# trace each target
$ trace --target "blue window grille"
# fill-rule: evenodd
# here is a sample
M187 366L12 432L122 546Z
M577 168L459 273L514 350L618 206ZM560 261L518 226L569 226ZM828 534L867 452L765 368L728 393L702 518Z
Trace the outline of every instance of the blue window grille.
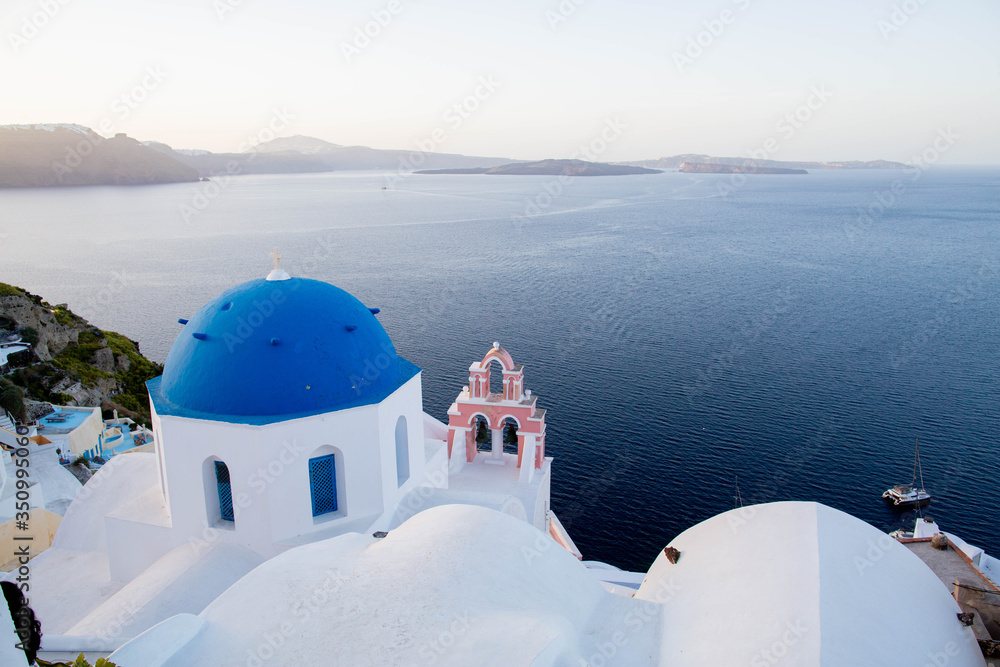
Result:
M333 512L337 510L337 497L335 463L335 454L309 459L309 470L312 505L312 513L314 517Z
M229 521L234 521L234 511L232 499L230 476L229 470L226 464L217 460L215 463L215 471L219 497L221 519Z

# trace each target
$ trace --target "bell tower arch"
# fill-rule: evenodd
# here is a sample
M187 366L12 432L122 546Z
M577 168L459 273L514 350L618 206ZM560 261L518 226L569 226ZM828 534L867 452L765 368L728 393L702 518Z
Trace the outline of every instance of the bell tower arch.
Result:
M545 460L545 410L537 407L537 397L524 387L524 370L499 343L495 342L481 360L470 365L468 385L464 387L449 411L449 431L448 438L449 456L454 468L460 468L468 463L503 465L508 464L508 457L516 457L516 466L521 472L520 477L530 482L535 470L542 468ZM516 424L517 454L505 454L503 450L504 429L509 427L510 420ZM490 451L477 451L478 421L485 419L491 435ZM503 379L501 392L490 392L491 374L495 372L494 364L498 365Z

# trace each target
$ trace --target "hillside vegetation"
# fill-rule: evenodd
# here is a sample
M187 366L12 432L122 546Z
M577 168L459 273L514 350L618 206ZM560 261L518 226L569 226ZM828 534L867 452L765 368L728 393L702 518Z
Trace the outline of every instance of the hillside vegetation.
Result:
M98 329L63 306L52 306L41 298L17 287L0 283L0 338L19 333L25 342L34 343L32 349L11 357L5 378L24 391L28 399L65 405L101 406L108 411L116 408L121 413L148 425L150 418L146 381L161 374L163 367L142 356L137 343L118 333Z

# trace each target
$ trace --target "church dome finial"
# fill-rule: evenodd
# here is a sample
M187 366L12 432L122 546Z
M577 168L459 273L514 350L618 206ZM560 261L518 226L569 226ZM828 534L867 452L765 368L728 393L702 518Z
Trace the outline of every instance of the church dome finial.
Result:
M280 261L282 257L277 248L275 247L269 255L274 260L274 267L271 272L267 275L266 280L271 281L280 281L289 280L291 277L285 270L280 268Z

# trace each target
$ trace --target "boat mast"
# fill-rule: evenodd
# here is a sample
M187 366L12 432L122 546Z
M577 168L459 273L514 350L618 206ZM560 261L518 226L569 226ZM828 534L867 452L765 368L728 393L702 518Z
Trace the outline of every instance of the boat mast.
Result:
M919 441L917 438L915 448L915 462L914 483L916 479L917 472L919 471L920 483L920 487L915 490L916 500L916 516L917 518L914 524L914 534L916 534L917 527L917 523L923 517L921 504L920 501L920 493L924 491L924 485L922 473L922 467L919 461Z
M920 483L920 490L924 490L924 483L922 473L922 467L920 463L919 454L919 440L916 441L915 460L915 474L914 479L916 479L916 471L919 471Z

